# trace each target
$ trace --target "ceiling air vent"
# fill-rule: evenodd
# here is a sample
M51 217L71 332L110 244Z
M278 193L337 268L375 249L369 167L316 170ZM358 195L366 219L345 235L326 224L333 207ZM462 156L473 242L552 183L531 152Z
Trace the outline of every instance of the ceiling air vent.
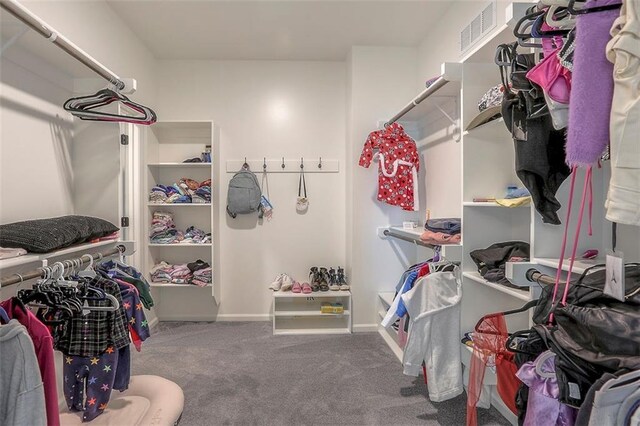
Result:
M490 3L472 20L470 24L463 29L460 34L460 51L463 53L470 49L480 39L489 32L496 26L496 0L495 0Z
M496 18L495 20L496 12L495 3L491 3L481 12L482 30L482 34L484 34L495 27L496 23Z

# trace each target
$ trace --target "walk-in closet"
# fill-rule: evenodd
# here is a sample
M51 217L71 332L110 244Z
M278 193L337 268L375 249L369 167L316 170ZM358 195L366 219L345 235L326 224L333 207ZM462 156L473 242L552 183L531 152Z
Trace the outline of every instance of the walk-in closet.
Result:
M640 2L636 0L445 1L213 0L0 0L0 426L110 425L115 426L303 425L640 426Z

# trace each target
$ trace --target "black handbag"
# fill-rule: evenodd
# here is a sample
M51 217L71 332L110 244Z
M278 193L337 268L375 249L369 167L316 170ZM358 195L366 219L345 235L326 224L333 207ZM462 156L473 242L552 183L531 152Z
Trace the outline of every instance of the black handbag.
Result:
M640 368L640 264L626 264L625 269L625 290L626 300L622 302L604 293L605 279L606 275L604 265L597 265L586 270L578 280L570 285L565 306L560 306L559 300L553 301L554 286L549 286L543 290L533 315L533 321L537 324L534 328L545 340L552 351L557 354L556 367L560 391L560 401L567 404L578 407L592 384L605 373L613 373L622 369L636 370ZM551 327L546 325L552 311L557 324ZM563 294L564 285L560 284L557 294Z

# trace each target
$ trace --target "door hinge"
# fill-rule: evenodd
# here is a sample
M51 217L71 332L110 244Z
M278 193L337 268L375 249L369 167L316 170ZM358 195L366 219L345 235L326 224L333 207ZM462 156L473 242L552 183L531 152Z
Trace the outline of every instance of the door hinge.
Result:
M128 227L129 225L129 217L121 217L121 227Z
M129 136L125 134L121 134L120 141L121 145L128 145L129 143Z

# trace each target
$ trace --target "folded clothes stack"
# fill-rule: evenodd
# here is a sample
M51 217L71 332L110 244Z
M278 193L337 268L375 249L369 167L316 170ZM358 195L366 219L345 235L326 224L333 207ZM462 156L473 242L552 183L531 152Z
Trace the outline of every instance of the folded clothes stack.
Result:
M169 244L178 243L185 239L182 232L176 229L172 213L158 211L153 213L153 215L150 232L150 242L153 244Z
M202 287L206 286L212 282L212 269L209 264L201 260L197 260L197 261L187 264L187 266L193 275L191 282L193 284Z
M435 245L454 244L459 244L461 240L461 218L440 218L438 219L428 219L425 225L425 230L421 236L420 239L424 242Z
M209 264L201 260L198 260L193 263L172 265L162 261L154 266L151 270L151 277L153 283L193 284L202 287L211 283L211 268Z
M199 183L193 179L183 178L180 181L169 186L159 184L154 186L151 191L149 197L149 202L154 203L211 203L211 178Z
M176 228L173 218L173 213L159 211L153 213L153 216L150 231L150 243L155 244L205 244L211 242L211 235L200 229L194 226L190 226L184 233Z
M211 243L211 234L208 234L204 231L194 226L190 226L184 233L184 240L181 241L182 244L204 244Z

